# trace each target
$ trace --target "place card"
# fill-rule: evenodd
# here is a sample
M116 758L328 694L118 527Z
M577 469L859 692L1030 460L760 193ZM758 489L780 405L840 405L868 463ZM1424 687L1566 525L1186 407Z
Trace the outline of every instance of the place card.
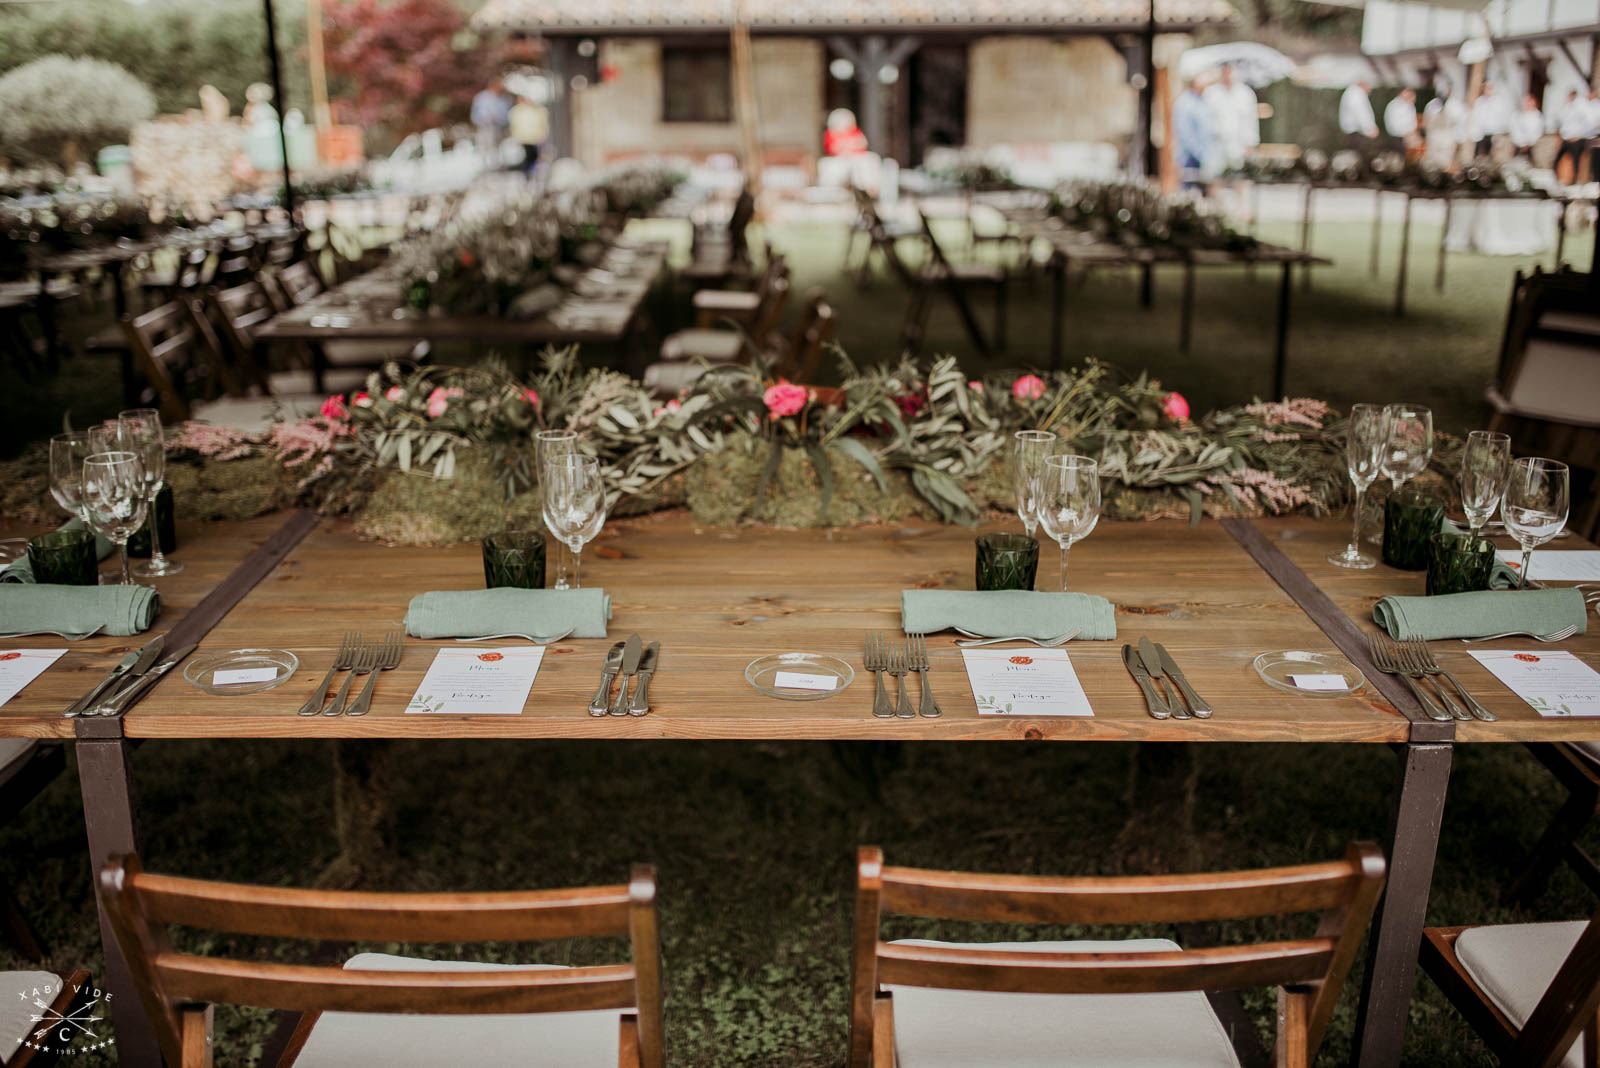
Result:
M1341 674L1295 674L1289 676L1294 685L1301 690L1314 691L1347 691L1352 683Z
M1552 550L1540 547L1532 555L1529 579L1535 581L1570 581L1574 582L1600 580L1600 550ZM1520 573L1522 553L1520 549L1510 550L1497 550L1498 558L1513 570Z
M788 688L823 691L836 690L839 680L836 676L788 671L778 671L775 675L772 684L774 688Z
M263 667L216 670L212 676L212 685L217 686L270 682L277 679L280 668L276 665Z
M25 649L19 650L0 651L0 706L6 703L65 653L67 649Z
M1024 652L1013 649L962 649L968 677L980 714L1034 717L1045 716L1093 716L1093 711L1065 649L1035 649Z
M1533 652L1473 650L1469 654L1540 714L1549 717L1583 717L1600 716L1600 673L1568 651Z
M542 661L545 646L489 649L440 649L406 709L406 713L460 715L513 715L521 713Z

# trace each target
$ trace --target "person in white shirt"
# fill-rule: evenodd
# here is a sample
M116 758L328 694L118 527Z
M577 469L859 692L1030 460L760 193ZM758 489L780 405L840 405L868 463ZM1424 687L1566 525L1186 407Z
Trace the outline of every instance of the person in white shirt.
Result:
M1534 95L1526 94L1523 99L1521 108L1512 116L1508 131L1512 142L1520 156L1531 158L1532 148L1545 134L1545 120Z
M1418 115L1415 103L1415 93L1409 88L1403 88L1386 107L1384 117L1385 130L1391 140L1391 149L1408 155L1417 144Z
M1466 134L1467 110L1460 100L1450 92L1449 85L1441 87L1438 95L1426 105L1423 114L1423 124L1426 138L1424 158L1431 164L1442 169L1450 169L1456 164L1461 144Z
M1202 97L1213 114L1218 148L1227 166L1236 167L1243 162L1247 154L1261 143L1257 97L1251 87L1236 77L1232 64L1222 66L1219 80L1205 90Z
M1365 155L1370 154L1379 135L1379 131L1370 99L1370 83L1364 79L1347 88L1341 98L1339 108L1340 129L1349 147Z
M1492 150L1494 138L1508 133L1512 116L1503 99L1497 93L1493 82L1484 82L1479 96L1470 106L1469 139L1475 143L1477 155L1488 156Z

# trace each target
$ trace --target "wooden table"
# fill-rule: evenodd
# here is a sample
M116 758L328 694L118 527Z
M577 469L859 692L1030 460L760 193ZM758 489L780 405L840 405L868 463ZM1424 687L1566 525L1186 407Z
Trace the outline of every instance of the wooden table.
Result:
M920 524L823 531L701 529L681 512L610 523L599 542L606 554L586 553L585 577L614 598L609 639L565 640L550 647L523 715L485 717L409 715L403 709L437 650L454 642L407 640L401 667L380 677L371 713L361 718L300 717L294 711L329 665L341 632L356 628L372 636L399 625L411 595L428 590L481 586L479 547L387 548L360 541L345 524L296 514L294 528L264 544L282 563L253 556L242 566L260 579L201 641L201 650L276 646L298 653L302 669L288 685L256 695L210 699L171 674L120 720L60 721L59 710L137 640L87 642L0 710L0 735L64 736L76 728L90 852L94 859L138 847L129 761L131 740L155 738L594 738L1332 742L1391 744L1400 756L1390 854L1390 886L1370 943L1357 1051L1362 1065L1398 1064L1454 742L1600 737L1600 724L1542 721L1450 643L1435 643L1441 658L1502 720L1495 724L1440 724L1426 718L1405 692L1367 663L1363 639L1375 596L1420 587L1420 577L1388 570L1345 572L1322 561L1346 536L1343 521L1296 518L1248 522L1106 524L1073 551L1073 587L1109 597L1117 605L1118 641L1073 643L1073 662L1096 713L1091 719L979 717L950 634L930 639L931 677L945 714L940 719L886 720L871 715L871 676L863 671L842 695L817 703L787 703L757 695L742 679L746 663L764 653L802 649L835 653L857 664L865 630L898 630L901 589L970 586L973 530ZM1166 644L1217 713L1205 721L1153 720L1120 660L1120 644L1145 634ZM634 631L663 643L649 716L591 718L585 708L610 641ZM1308 700L1266 687L1250 668L1255 653L1284 648L1346 652L1374 683L1350 698ZM262 536L272 520L218 526L214 548L184 547L190 570L173 580L173 610L181 610L180 580L198 589L220 561ZM113 1002L123 1063L152 1063L148 1029L132 994ZM1561 645L1600 665L1600 641L1591 635ZM125 991L120 955L107 939L108 985ZM356 573L385 576L383 582L351 582ZM1048 559L1040 579L1051 585L1056 571Z

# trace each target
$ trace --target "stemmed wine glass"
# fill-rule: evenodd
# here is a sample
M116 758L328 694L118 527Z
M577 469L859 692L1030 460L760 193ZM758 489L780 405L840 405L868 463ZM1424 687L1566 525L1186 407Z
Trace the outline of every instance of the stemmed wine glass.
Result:
M131 450L93 453L83 463L82 494L86 521L95 532L109 539L121 550L121 585L133 585L128 552L128 541L145 520L148 504L140 460Z
M181 562L168 560L163 554L156 519L156 498L164 484L165 464L164 433L158 410L145 408L128 410L119 414L117 424L121 446L139 456L145 491L149 502L148 512L150 529L151 559L134 570L140 577L159 577L179 573L186 566Z
M1526 588L1530 580L1531 556L1534 548L1554 538L1567 524L1570 500L1570 472L1566 464L1543 458L1519 458L1511 462L1506 481L1502 505L1502 518L1508 531L1517 541L1523 550L1520 587Z
M1393 492L1399 493L1405 482L1425 471L1432 454L1433 444L1433 427L1431 410L1423 406L1408 404L1389 404L1383 410L1386 432L1386 440L1382 454L1382 474L1393 482Z
M1101 494L1097 463L1092 457L1062 454L1046 457L1043 474L1038 483L1037 516L1046 533L1060 544L1061 590L1067 590L1068 553L1071 545L1087 536L1097 524L1101 507Z
M1052 431L1024 430L1014 433L1012 470L1018 513L1028 536L1033 537L1039 521L1038 505L1039 485L1045 462L1058 438Z
M578 450L578 434L574 431L563 429L538 431L534 436L537 469L542 479L546 463L554 457L577 454ZM556 571L553 589L569 589L566 558L562 550L556 549Z
M1460 487L1463 509L1471 535L1476 539L1480 528L1492 518L1504 492L1509 464L1510 440L1507 434L1488 431L1471 431L1463 455Z
M569 547L574 557L570 589L581 588L579 575L582 547L597 536L606 520L606 505L604 488L597 459L579 454L555 455L544 464L542 475L544 520L551 533Z
M1388 437L1385 409L1375 404L1355 404L1351 410L1345 448L1348 471L1355 488L1351 541L1343 551L1328 555L1327 561L1337 566L1356 569L1373 568L1377 562L1374 557L1361 551L1359 546L1362 510L1365 493L1378 476L1383 454Z
M52 496L61 507L80 520L85 518L82 495L83 462L90 452L89 436L79 433L65 433L52 436L50 443L50 488Z

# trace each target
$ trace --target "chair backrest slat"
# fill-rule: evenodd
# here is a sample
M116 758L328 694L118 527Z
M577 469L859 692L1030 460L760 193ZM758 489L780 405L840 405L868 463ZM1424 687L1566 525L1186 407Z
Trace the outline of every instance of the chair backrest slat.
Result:
M192 392L214 395L216 385L236 396L243 392L221 353L221 345L204 313L192 304L193 297L183 296L136 316L125 317L121 322L136 368L157 397L163 418L175 422L190 418L190 396Z

